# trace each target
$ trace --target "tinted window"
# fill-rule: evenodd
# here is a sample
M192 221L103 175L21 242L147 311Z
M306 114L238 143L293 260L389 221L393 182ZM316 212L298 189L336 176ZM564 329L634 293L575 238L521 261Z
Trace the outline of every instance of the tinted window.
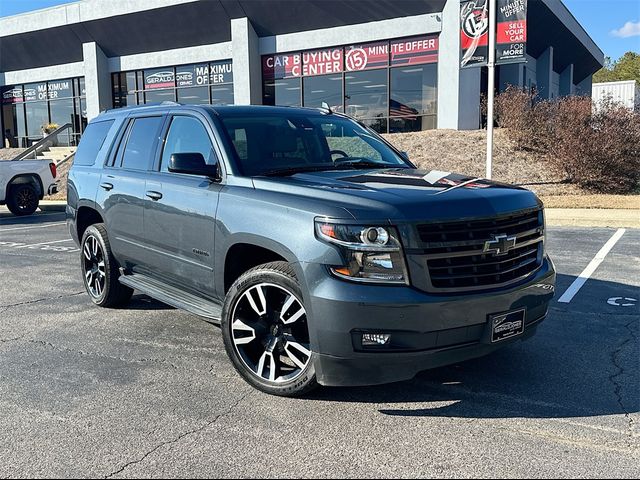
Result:
M99 152L110 129L114 122L113 120L89 124L83 135L75 155L74 164L79 165L94 165L98 152Z
M293 114L285 116L279 115L253 115L248 116L230 115L221 119L234 147L243 172L246 176L255 176L293 168L342 169L372 168L371 163L381 167L407 167L406 163L378 137L348 118L335 115L311 115Z
M162 122L162 117L147 117L135 119L124 151L122 163L123 168L141 170L145 170L149 169L152 162L153 154L153 147L158 136L158 132Z
M207 164L215 164L217 161L210 138L203 124L195 118L184 116L177 116L173 118L166 140L162 156L161 171L168 171L168 165L171 155L175 153L201 153Z

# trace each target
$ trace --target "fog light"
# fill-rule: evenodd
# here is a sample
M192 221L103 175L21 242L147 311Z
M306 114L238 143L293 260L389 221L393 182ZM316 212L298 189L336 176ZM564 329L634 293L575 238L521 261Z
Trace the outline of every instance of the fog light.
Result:
M362 346L376 346L385 345L389 344L391 336L390 334L370 333L362 333Z

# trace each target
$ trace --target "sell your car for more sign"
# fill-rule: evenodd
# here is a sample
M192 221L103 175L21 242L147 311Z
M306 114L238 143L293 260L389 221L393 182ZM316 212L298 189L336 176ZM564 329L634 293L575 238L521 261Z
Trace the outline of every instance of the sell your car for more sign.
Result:
M526 61L527 18L527 0L496 0L496 64L502 64ZM489 0L462 0L460 10L461 68L470 67L486 66L488 61L489 45Z
M497 4L496 19L497 28L496 45L496 64L502 64L526 61L527 19L527 0L498 0Z

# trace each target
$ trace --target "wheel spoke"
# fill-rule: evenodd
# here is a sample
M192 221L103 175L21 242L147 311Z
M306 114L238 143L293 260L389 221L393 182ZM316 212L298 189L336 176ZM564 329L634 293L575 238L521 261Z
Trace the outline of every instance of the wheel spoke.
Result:
M102 285L99 277L96 276L95 283L95 289L97 293L98 296L101 295L102 291Z
M245 294L252 308L258 315L262 315L266 314L267 310L267 304L265 295L261 285L256 286L247 290ZM260 303L260 308L256 303L251 292L254 290L258 292L257 293L258 299Z
M254 329L240 320L238 319L234 321L232 327L234 344L238 345L242 345L250 343L256 338L256 334ZM247 336L237 337L235 332L247 332L251 335Z
M87 280L88 285L92 285L93 279L93 272L90 270L89 270L85 272L85 276Z
M305 310L302 306L293 295L290 295L285 302L283 306L281 311L280 318L284 324L290 324L295 322L301 317L305 314ZM284 316L288 311L287 310L294 304L300 308L286 320Z
M91 260L91 253L89 243L87 240L85 243L83 251L84 251L84 255L87 260Z
M94 257L96 257L98 252L98 243L96 238L95 237L91 237L92 245L92 252Z
M272 352L265 351L261 357L258 363L257 369L257 373L260 377L265 378L265 367L267 367L267 361L268 365L269 373L268 380L275 381L276 369L276 364L275 359Z
M105 277L106 275L105 264L104 260L103 260L98 263L98 273L100 276L101 277Z
M294 340L288 340L286 344L284 349L287 354L288 358L301 370L305 368L311 357L311 351L299 343ZM301 361L297 355L303 354L306 358L306 361Z

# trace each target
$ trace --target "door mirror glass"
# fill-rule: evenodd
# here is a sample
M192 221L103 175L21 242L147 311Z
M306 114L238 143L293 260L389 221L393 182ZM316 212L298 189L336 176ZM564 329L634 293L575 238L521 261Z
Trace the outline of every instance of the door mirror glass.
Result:
M203 154L195 152L186 152L184 153L175 153L171 155L168 167L169 172L196 175L202 175L217 179L219 178L218 167L217 163L215 164L206 164Z

